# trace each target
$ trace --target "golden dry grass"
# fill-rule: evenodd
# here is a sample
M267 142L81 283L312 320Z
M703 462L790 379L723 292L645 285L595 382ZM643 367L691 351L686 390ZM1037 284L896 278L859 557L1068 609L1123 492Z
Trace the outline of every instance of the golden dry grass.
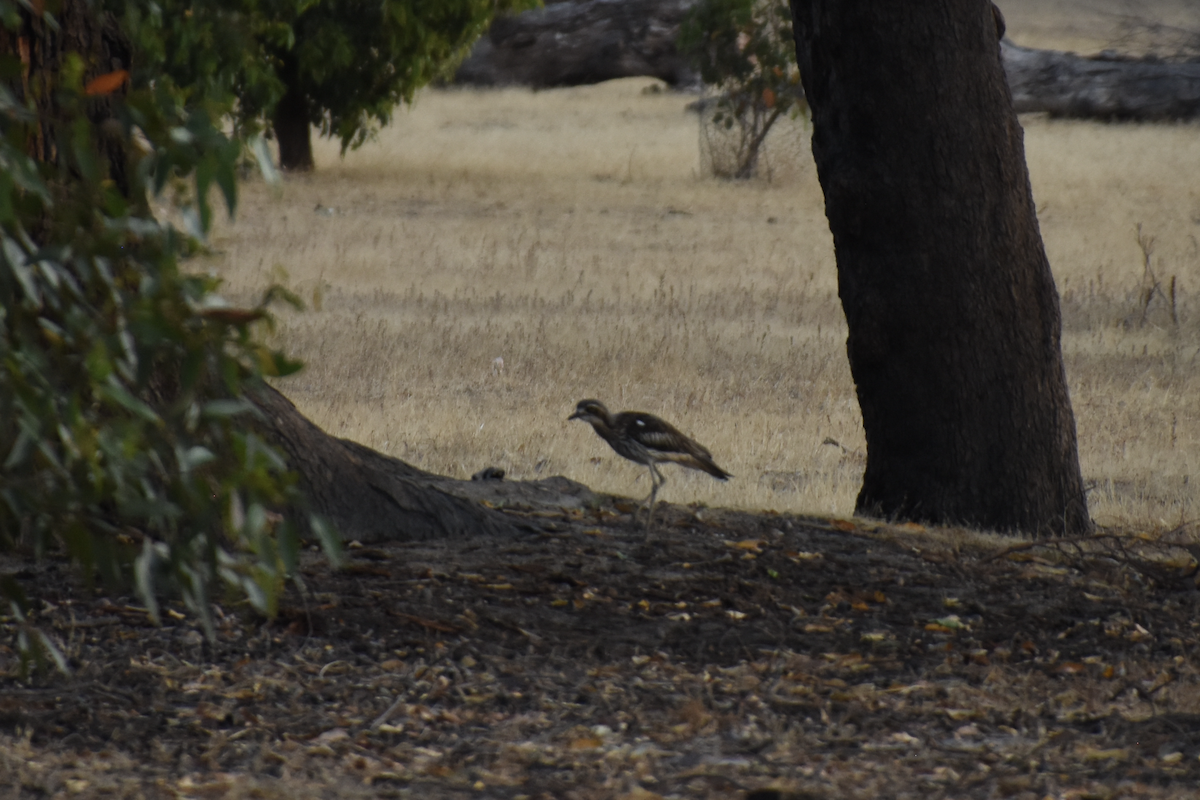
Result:
M492 464L517 479L562 474L604 491L640 496L650 490L645 470L619 458L585 426L565 421L577 400L595 395L613 406L659 413L707 445L735 479L723 485L702 474L670 469L667 501L850 515L859 483L865 443L844 350L846 332L820 189L809 156L773 182L727 183L699 177L697 119L683 109L691 97L646 91L651 80L630 80L570 90L427 91L371 144L341 160L331 143L318 144L316 174L288 178L280 192L255 182L246 186L237 222L218 227L209 266L228 280L229 295L243 300L280 279L312 304L308 313L283 315L278 337L308 368L280 386L321 427L431 470L461 477ZM1188 125L1111 125L1025 118L1027 154L1045 242L1063 299L1066 355L1093 515L1102 522L1158 527L1196 518L1194 479L1200 459L1200 197L1193 178L1200 161L1200 128ZM1156 297L1142 326L1143 262L1134 231L1138 221L1156 241L1152 264L1160 279L1176 278L1178 326L1170 322L1164 298Z

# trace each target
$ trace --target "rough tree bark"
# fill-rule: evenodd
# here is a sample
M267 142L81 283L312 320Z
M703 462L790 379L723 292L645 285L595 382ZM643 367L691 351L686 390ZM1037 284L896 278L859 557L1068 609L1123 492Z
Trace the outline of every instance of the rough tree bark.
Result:
M455 82L486 86L515 84L537 88L591 84L615 78L642 76L654 76L673 86L697 84L698 74L676 50L675 42L682 19L695 0L584 0L580 2L548 2L545 7L513 16L498 17L457 71Z
M330 436L304 417L287 398L269 386L262 386L252 397L263 413L263 426L269 439L284 450L290 467L300 475L302 489L312 509L333 523L344 536L362 541L415 541L485 534L498 535L515 533L512 523L496 512L447 491L442 485L455 483L350 441Z
M680 23L695 0L562 0L516 16L498 17L457 73L455 82L483 86L520 85L541 88L587 84L620 77L655 76L674 86L697 84L699 77L674 48ZM1200 63L1179 63L1107 56L1083 57L1070 53L1022 48L1006 40L1001 44L1004 63L1018 112L1048 112L1057 116L1108 119L1190 119L1200 116Z
M78 54L84 61L83 84L101 75L130 68L132 48L128 37L110 13L97 15L83 2L65 2L56 8L54 20L49 22L41 12L41 4L15 8L21 25L11 29L0 24L0 52L16 54L21 63L20 79L5 79L19 106L27 104L38 110L38 133L26 143L28 154L40 162L57 163L59 135L53 128L58 120L55 82L64 65L66 54ZM112 137L101 137L98 147L105 158L109 178L128 196L128 160L120 142ZM99 129L112 115L112 96L98 95L88 100L87 117ZM144 198L130 198L135 203L145 203ZM126 85L112 94L125 93Z
M304 417L287 398L269 386L262 386L250 395L263 413L259 429L286 453L289 467L299 473L308 508L331 521L344 537L364 542L441 540L477 535L505 536L545 529L544 511L595 509L602 500L585 486L560 476L534 481L476 480L464 481L429 473L351 441L330 436ZM526 523L521 522L523 509L528 512ZM296 519L305 520L305 513L295 513ZM506 507L508 514L491 510Z
M1061 351L1058 297L1041 240L1024 157L1023 140L1000 58L1001 19L987 0L923 0L905 3L792 0L799 65L813 120L813 151L836 251L840 295L849 326L847 349L864 421L869 458L856 510L871 515L1041 534L1074 534L1090 529Z
M279 148L281 169L293 171L311 171L314 167L311 140L311 129L309 101L304 93L293 88L298 84L296 59L291 54L283 56L281 75L287 88L276 107L272 121L272 125Z

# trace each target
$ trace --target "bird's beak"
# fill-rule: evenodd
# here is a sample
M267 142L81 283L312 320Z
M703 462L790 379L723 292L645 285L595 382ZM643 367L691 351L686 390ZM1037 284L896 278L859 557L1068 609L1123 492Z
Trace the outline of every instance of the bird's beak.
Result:
M582 418L584 412L576 411L567 418L568 421L576 419Z

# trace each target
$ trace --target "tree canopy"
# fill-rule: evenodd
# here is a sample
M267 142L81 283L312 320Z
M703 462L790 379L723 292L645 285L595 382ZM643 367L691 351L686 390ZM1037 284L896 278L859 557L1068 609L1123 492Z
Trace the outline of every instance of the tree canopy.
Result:
M372 122L386 124L395 105L411 101L416 90L434 80L485 31L496 13L533 6L529 0L373 0L321 0L307 5L292 23L296 43L288 52L276 43L270 47L274 56L286 66L289 56L295 60L295 82L284 72L289 91L303 92L310 104L310 121L326 135L339 137L343 148L363 143Z
M224 104L240 132L251 133L273 128L280 141L282 165L289 168L311 168L308 126L315 126L322 135L339 138L343 150L363 144L377 125L387 124L396 105L411 101L415 92L451 67L484 31L496 14L532 6L535 0L381 0L219 0L144 2L140 0L103 0L102 6L116 15L131 36L134 53L132 79L134 87L169 81L195 99Z
M363 144L377 125L387 124L396 105L412 101L415 91L439 76L457 61L488 26L496 13L533 6L533 0L253 0L202 0L196 3L171 0L153 4L132 0L104 0L134 36L134 86L167 79L195 96L212 101L226 100L239 130L251 133L270 127L279 139L281 163L286 168L311 168L310 124L324 135L340 139L343 150Z

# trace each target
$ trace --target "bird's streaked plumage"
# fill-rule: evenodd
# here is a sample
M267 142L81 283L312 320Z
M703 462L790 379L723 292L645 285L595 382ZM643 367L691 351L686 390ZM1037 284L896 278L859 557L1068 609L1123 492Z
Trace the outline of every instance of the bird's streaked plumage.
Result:
M667 481L657 469L657 464L671 462L693 469L703 471L722 481L732 477L715 463L711 454L707 449L660 418L643 412L626 411L615 414L610 413L603 403L594 399L586 399L579 402L574 413L569 416L569 420L581 419L591 424L594 429L620 456L649 467L653 488L648 499L647 531L658 489Z

